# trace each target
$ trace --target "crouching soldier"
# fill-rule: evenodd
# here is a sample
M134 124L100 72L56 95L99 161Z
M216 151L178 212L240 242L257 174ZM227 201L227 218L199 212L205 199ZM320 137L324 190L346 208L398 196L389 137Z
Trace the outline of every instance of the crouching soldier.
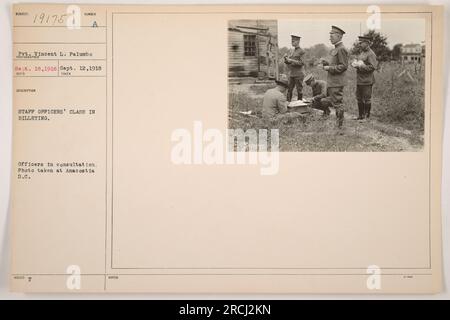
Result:
M323 116L328 118L330 111L331 101L327 97L327 86L325 81L321 80L316 80L312 74L309 74L305 77L304 82L305 84L311 87L313 96L312 99L311 107L318 109L323 111Z
M293 112L288 112L288 102L286 98L286 92L289 86L289 81L286 75L282 74L276 82L277 86L273 88L266 91L263 98L263 104L262 113L263 117L267 120L271 120L272 122L276 122L280 120L289 119L295 118L301 116L299 113Z

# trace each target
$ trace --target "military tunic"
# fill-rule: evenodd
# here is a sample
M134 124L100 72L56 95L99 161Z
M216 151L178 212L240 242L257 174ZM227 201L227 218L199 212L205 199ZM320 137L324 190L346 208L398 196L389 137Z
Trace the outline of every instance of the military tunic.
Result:
M348 51L340 41L331 52L330 55L330 60L329 65L330 69L328 70L327 85L328 88L340 87L344 87L346 85L345 76L345 72L348 67Z
M326 82L322 80L315 80L315 82L311 87L314 100L319 100L326 97L327 87Z
M357 68L357 85L373 85L375 82L374 72L378 65L377 59L375 53L369 47L368 50L363 52L358 56L358 60L364 61L364 65Z
M315 80L315 83L311 86L312 90L313 98L311 107L321 110L322 110L327 114L330 112L328 108L332 105L328 99L324 99L327 97L327 85L325 81L321 80Z
M294 87L298 88L297 89L297 96L299 100L302 99L302 94L304 74L304 67L303 56L306 52L298 46L288 57L290 59L295 60L291 62L285 62L289 70L289 82L287 98L288 102L292 100L292 95Z
M274 89L270 89L264 94L263 103L262 115L266 118L272 118L279 114L286 113L287 109L287 103L285 95L276 88L272 88Z

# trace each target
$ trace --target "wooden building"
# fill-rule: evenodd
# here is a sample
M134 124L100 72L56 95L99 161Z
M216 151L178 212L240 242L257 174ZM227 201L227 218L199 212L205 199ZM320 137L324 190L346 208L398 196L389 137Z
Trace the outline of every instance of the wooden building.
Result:
M423 62L424 62L425 52L425 46L420 44L406 44L401 47L400 57L402 62L405 63L415 63L419 64Z
M278 35L277 20L234 20L229 22L228 32L229 68L229 78L246 77L252 77L262 79L273 79L278 78Z

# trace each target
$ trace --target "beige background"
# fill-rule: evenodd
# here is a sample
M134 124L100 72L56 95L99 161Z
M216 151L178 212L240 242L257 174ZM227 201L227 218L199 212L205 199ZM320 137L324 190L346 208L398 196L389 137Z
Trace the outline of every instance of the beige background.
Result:
M78 216L75 221L57 215L58 207L44 208L49 202L43 202L39 217L30 216L27 212L39 212L35 204L32 208L14 206L15 273L28 273L42 270L58 274L69 261L83 261L88 274L120 274L118 281L107 280L109 290L117 291L278 292L365 292L366 266L376 264L385 269L385 292L429 292L438 290L440 271L439 190L440 108L439 95L428 91L427 96L436 99L432 114L428 98L426 108L426 133L428 138L432 121L433 189L429 188L429 167L430 145L427 141L423 152L409 153L281 153L279 174L271 177L260 176L257 166L175 166L170 161L170 133L177 128L191 129L194 120L202 120L205 128L225 128L227 107L227 19L245 18L274 19L280 14L208 14L188 14L114 15L113 32L108 33L110 63L108 107L93 128L82 127L95 136L84 151L108 169L106 251L104 245L105 215L102 209L105 178L101 173L91 181L69 182L84 192L79 200L68 207ZM45 281L41 279L32 287L17 286L19 290L62 290L57 280ZM219 276L131 276L144 273L213 273ZM17 135L15 157L34 156L33 149L26 146ZM92 254L77 256L77 241L87 238ZM40 197L35 185L28 191L21 186L16 196L31 198ZM46 228L46 236L38 242L28 235ZM433 77L439 77L438 56L433 57ZM52 250L43 251L62 238L68 242ZM29 252L39 252L40 262L36 263ZM100 141L105 139L104 133L108 132L108 150ZM159 270L109 269L116 268L155 268ZM430 254L434 278L429 276ZM61 208L66 208L65 196L61 196ZM103 161L106 150L108 155L108 167ZM404 279L405 274L417 274L411 279ZM429 55L426 69L431 71ZM440 35L435 32L433 39L438 41ZM433 87L433 92L439 93L439 86ZM91 289L98 290L99 280ZM47 188L55 181L44 182ZM55 224L49 229L48 220ZM170 268L189 268L176 271ZM241 276L228 276L230 272Z
M364 268L373 264L386 268L423 268L429 266L428 144L425 152L409 153L280 153L280 174L273 176L260 176L256 166L180 166L172 164L169 158L173 143L168 139L175 128L192 129L193 121L201 120L206 128L226 128L227 101L226 80L228 71L223 62L227 60L227 19L237 15L188 15L182 18L174 15L114 15L114 140L113 144L114 182L114 267L185 268L251 268ZM257 15L244 15L251 19ZM130 87L130 79L136 79Z

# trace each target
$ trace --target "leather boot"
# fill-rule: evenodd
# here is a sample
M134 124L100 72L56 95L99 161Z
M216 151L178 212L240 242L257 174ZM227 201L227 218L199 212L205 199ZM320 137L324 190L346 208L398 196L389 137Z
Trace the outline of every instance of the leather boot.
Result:
M365 115L365 107L364 103L360 102L358 102L358 111L359 115L356 119L356 120L360 120L364 119Z
M338 128L342 128L344 119L344 110L336 110L337 122L337 124Z
M365 103L365 116L366 118L370 118L371 106L371 102L367 102L369 103Z
M288 88L287 97L287 102L291 102L292 98L292 90L289 90Z

